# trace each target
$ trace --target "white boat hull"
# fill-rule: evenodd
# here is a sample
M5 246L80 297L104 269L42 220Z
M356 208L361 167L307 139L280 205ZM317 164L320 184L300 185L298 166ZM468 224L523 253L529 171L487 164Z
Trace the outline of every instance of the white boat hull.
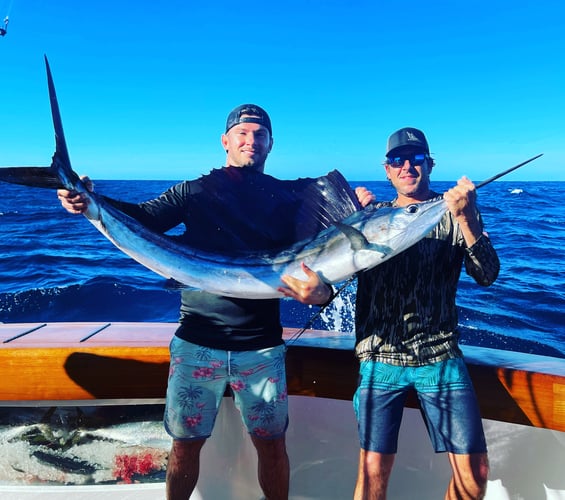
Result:
M290 498L294 500L346 500L352 497L357 471L358 442L356 424L351 401L299 396L290 396L290 420L287 442L291 465L291 479ZM490 479L486 498L491 500L522 499L548 500L565 499L565 432L488 420L484 420L491 467ZM212 437L202 451L201 476L191 500L240 500L259 499L262 495L257 482L255 451L241 424L240 417L230 398L225 398ZM434 453L418 410L405 408L400 437L399 448L389 488L389 498L412 500L416 498L429 499L442 498L451 474L446 455ZM165 500L164 483L153 484L64 486L0 484L0 497L4 500L53 499L74 498L88 500Z

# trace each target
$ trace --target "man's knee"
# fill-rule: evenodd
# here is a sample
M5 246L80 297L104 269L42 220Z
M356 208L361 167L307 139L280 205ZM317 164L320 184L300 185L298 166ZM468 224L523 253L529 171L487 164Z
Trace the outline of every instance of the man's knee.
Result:
M488 481L489 467L487 453L478 453L467 455L450 455L450 459L453 471L453 477L452 486L456 491L455 498L467 498L480 499L484 498Z
M188 440L179 440L175 439L173 440L170 455L170 460L172 459L178 462L182 462L193 459L199 456L200 452L206 441L206 439L202 439Z
M254 445L260 458L262 457L275 459L286 456L286 444L285 437L283 434L282 436L275 438L266 439L253 436L251 438Z

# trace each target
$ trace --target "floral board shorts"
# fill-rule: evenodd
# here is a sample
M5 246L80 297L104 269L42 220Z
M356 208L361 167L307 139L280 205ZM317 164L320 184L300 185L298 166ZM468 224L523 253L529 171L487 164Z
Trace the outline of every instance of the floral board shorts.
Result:
M164 421L165 428L168 434L175 439L202 439L210 436L227 386L229 386L248 433L260 438L277 438L284 434L288 425L288 403L285 364L286 346L282 345L255 351L229 351L213 349L190 343L175 336L170 343L170 352L171 358Z

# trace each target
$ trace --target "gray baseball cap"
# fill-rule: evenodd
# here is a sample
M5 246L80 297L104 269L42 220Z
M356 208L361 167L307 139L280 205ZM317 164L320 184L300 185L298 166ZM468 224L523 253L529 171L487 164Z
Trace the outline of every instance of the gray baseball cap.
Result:
M394 132L389 138L387 144L387 151L386 156L389 156L402 147L413 147L421 149L424 153L429 154L429 145L423 132L415 128L405 127Z

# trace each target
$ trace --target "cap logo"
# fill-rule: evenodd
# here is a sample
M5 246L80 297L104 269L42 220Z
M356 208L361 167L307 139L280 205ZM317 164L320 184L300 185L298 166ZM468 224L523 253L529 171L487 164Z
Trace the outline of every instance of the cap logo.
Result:
M407 131L407 139L410 141L420 142L416 135L411 132L412 131Z

